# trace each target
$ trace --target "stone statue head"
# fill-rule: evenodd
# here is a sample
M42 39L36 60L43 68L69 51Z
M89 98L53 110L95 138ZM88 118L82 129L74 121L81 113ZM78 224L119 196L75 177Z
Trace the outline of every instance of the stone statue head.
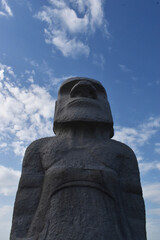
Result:
M100 82L96 80L88 78L78 77L73 77L75 78L70 78L64 81L60 87L58 94L58 98L56 102L54 118L54 125L53 129L55 134L59 126L61 126L64 124L72 124L79 123L77 124L88 123L96 123L103 124L110 134L110 138L113 137L114 132L113 127L113 121L109 103L107 97L106 91Z

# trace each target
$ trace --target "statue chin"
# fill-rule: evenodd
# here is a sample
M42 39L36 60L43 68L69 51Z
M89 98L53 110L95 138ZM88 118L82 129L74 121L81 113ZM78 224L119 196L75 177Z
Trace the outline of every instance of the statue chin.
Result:
M112 138L114 134L112 118L111 117L110 112L107 111L105 112L100 109L96 111L91 111L91 107L87 112L84 108L81 110L82 114L79 114L80 110L74 109L72 107L72 112L69 108L66 115L64 110L59 112L57 111L55 112L54 121L54 125L53 130L55 134L57 133L60 126L70 126L70 127L76 124L78 124L79 127L81 123L86 125L88 123L96 124L98 127L98 123L104 128L104 132L106 129L109 133L110 138Z
M106 111L106 114L102 113L100 110L95 113L96 112L91 111L85 112L87 111L82 111L83 114L80 115L79 113L79 109L78 112L75 108L75 111L67 111L67 114L65 114L63 110L60 115L58 112L57 116L55 113L54 122L57 123L75 122L96 122L109 123L111 122L109 117Z
M67 103L68 104L62 107L61 104L57 104L55 111L54 120L55 123L72 122L96 122L109 123L113 123L110 107L108 102L104 104L102 102L101 104L98 102L91 99L75 99L71 101Z
M60 123L75 122L85 122L100 123L110 123L109 118L108 120L106 116L91 115L87 114L82 116L79 116L75 111L74 115L73 112L71 117L71 115L69 116L70 115L62 116L60 119L60 115L57 119L56 116L54 122L56 123Z

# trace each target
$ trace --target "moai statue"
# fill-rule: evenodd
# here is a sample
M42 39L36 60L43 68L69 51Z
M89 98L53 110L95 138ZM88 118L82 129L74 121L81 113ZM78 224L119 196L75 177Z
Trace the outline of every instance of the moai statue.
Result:
M24 157L22 173L15 202L13 220L10 240L146 240L145 221L145 211L138 167L136 158L133 152L129 147L122 143L111 139L114 133L113 128L113 122L109 104L105 90L101 83L92 79L76 77L64 81L59 90L58 97L55 108L54 125L54 130L55 136L41 139L33 142L27 149Z

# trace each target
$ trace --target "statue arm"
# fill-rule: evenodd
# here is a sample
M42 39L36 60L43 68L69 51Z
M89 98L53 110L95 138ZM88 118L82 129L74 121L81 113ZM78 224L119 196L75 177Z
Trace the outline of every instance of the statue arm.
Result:
M41 193L42 186L44 174L43 169L41 163L39 151L39 142L35 141L28 147L25 153L25 154L22 167L22 172L19 184L15 202L13 218L12 224L11 235L11 240L14 239L20 239L26 237L28 231L32 221L34 215L38 206L39 201Z
M145 209L140 180L140 176L139 172L138 163L136 157L134 153L131 149L127 147L127 151L124 151L127 153L123 159L122 168L120 175L120 179L122 190L122 200L123 208L125 212L125 216L127 216L127 220L130 227L131 235L132 233L133 238L138 236L137 240L138 239L142 239L145 240L146 238L145 221Z

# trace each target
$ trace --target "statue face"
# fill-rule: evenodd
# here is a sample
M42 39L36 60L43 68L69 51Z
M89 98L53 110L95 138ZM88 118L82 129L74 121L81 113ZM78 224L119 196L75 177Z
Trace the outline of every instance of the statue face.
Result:
M55 114L54 119L55 123L77 122L93 122L112 123L112 117L109 104L107 97L106 92L103 86L97 81L92 79L84 78L72 78L65 81L61 86L59 90L57 103L56 104Z

